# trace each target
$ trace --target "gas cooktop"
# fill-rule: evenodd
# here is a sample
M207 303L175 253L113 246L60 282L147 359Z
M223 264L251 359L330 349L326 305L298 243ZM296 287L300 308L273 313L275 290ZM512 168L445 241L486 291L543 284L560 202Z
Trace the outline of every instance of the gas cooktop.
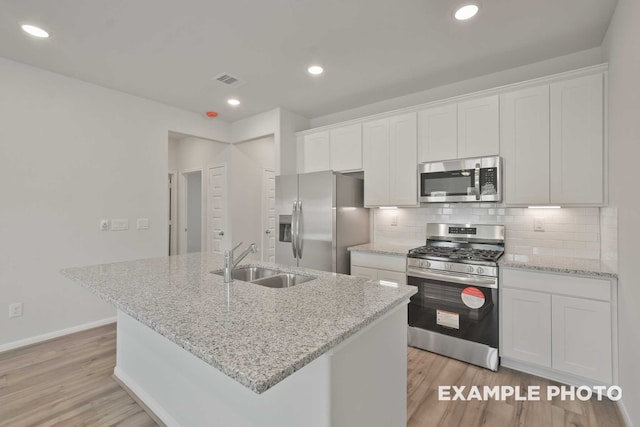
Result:
M495 263L503 253L504 249L484 249L468 247L458 247L442 246L427 245L413 249L409 251L409 257L415 258L439 260L441 261L468 262L484 262Z

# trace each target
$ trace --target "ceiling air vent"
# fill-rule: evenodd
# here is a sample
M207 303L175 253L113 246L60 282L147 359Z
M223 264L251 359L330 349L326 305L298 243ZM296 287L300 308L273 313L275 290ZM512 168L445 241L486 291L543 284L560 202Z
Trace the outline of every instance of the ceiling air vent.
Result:
M240 86L246 83L246 82L239 78L231 75L227 73L223 73L219 75L214 77L215 80L229 87L231 87L235 88Z

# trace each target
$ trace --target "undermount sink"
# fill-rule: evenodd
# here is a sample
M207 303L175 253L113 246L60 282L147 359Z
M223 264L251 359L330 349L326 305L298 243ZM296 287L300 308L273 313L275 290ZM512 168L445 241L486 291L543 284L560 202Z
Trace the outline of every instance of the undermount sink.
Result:
M233 270L232 275L233 279L249 282L259 285L272 288L287 288L316 279L316 277L299 274L290 273L280 270L263 267L258 267L253 266L249 267L240 267ZM224 270L217 270L211 273L222 276L224 276Z

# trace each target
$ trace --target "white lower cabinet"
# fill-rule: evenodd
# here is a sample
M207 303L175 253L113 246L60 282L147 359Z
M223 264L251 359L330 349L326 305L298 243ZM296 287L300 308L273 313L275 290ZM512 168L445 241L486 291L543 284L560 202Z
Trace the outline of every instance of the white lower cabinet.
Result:
M501 320L500 351L503 365L564 382L579 383L584 380L597 384L613 384L617 382L615 362L616 358L617 312L616 306L617 284L615 279L599 278L501 268L500 309Z
M351 275L354 276L366 278L370 280L380 280L405 285L407 284L406 273L406 256L364 252L358 251L351 251Z

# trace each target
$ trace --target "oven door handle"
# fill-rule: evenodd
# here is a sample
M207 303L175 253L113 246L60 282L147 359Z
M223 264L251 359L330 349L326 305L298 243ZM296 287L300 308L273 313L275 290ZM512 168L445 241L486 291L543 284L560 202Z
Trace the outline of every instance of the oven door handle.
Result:
M469 285L481 287L498 289L497 278L481 277L464 274L454 273L439 273L429 272L408 267L407 270L407 275L422 278L457 283L455 284Z

